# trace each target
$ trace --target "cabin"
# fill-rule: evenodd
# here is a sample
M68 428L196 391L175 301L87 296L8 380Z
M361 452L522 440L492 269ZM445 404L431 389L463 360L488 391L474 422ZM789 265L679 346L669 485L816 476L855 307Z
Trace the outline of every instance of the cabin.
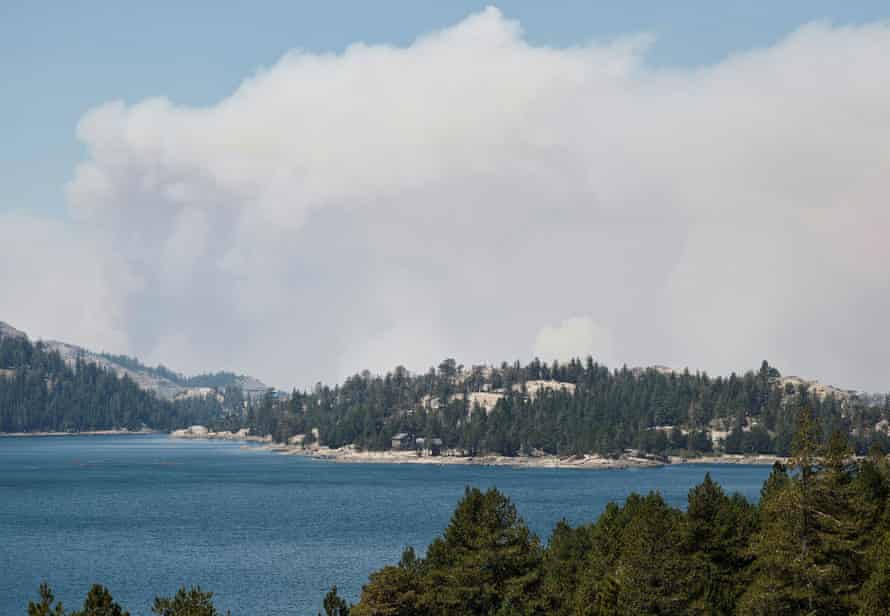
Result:
M438 438L417 438L415 441L415 447L419 456L425 453L430 456L438 456L441 454L441 450L443 443L442 439Z
M440 456L443 443L442 439L438 438L429 439L429 448L428 446L430 456Z
M391 450L412 450L414 447L414 440L410 434L406 433L398 433L392 437L391 446Z

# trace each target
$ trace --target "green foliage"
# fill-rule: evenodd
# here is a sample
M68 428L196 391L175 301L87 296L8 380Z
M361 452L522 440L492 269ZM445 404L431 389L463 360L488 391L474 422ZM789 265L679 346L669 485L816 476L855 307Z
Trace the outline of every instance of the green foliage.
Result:
M120 428L139 429L144 427L165 430L197 423L210 423L220 410L215 399L192 399L174 402L165 401L142 389L126 376L122 378L96 364L79 359L69 367L57 352L50 352L40 343L33 344L25 338L0 336L0 368L14 373L12 377L0 375L0 432L65 431L81 431Z
M890 611L890 533L884 533L871 550L869 556L870 573L862 588L859 596L860 616L886 616Z
M757 525L757 509L739 495L727 496L719 485L707 473L703 483L691 490L688 499L685 545L690 561L689 580L692 602L697 611L710 614L731 614L745 586L747 566L752 562L747 550L748 543Z
M659 494L653 493L632 503L631 517L622 534L622 547L610 581L611 589L607 602L616 614L627 615L650 613L681 613L690 603L686 577L689 569L681 549L682 518L680 512L667 506Z
M468 487L442 537L434 541L429 547L423 567L431 590L424 595L422 604L430 614L455 614L459 613L488 614L510 613L514 607L520 605L535 593L539 583L538 568L541 556L539 541L529 530L508 498L494 489L485 492Z
M46 582L40 584L39 591L40 598L37 603L29 601L28 608L28 616L65 616L64 608L60 602L53 605L55 600L54 594Z
M590 358L548 365L536 360L524 366L518 363L466 370L450 359L422 374L411 374L402 366L380 377L366 372L350 377L334 388L319 384L312 392L295 392L288 400L268 399L252 411L247 424L257 434L272 435L279 443L296 434L310 434L312 429L319 429L321 443L336 448L350 443L364 449L388 449L393 435L402 431L417 437L442 438L445 447L471 455L491 453L511 456L536 450L561 455L596 453L604 455L619 454L627 449L639 449L656 455L694 455L712 452L711 430L730 430L723 443L727 452L789 455L800 408L811 407L817 433L837 428L848 434L857 427L856 451L864 451L868 444L886 437L869 427L881 419L881 409L856 399L846 401L810 396L806 389L783 388L777 371L764 362L759 372L713 378L703 373L668 373L654 369L610 371ZM487 412L472 401L477 392L497 392L502 398ZM555 380L571 387L528 391L528 380Z
M129 612L125 611L120 605L116 603L107 588L98 584L94 584L90 590L84 602L83 607L80 611L71 612L70 616L129 616Z
M351 616L421 616L425 613L420 606L420 599L422 592L420 585L421 580L418 572L404 566L389 566L371 574L368 582L363 589L360 603L351 610Z
M542 614L585 616L656 614L744 615L805 614L887 615L890 597L890 470L884 456L875 450L868 459L854 460L847 439L837 431L824 444L812 413L801 412L790 472L778 462L763 487L760 505L752 505L739 495L727 495L707 474L703 482L691 490L685 512L668 506L657 492L645 496L631 495L623 505L610 504L595 523L574 528L563 521L556 525L547 546L541 547L526 529L508 499L496 491L467 490L443 535L430 545L425 559L417 559L412 550L399 565L372 574L353 613L362 616L432 614Z
M325 596L323 602L323 607L325 616L350 616L350 606L345 600L338 595L336 585L334 585Z
M158 616L218 616L219 614L212 602L213 593L203 591L198 587L193 587L187 590L183 585L172 598L156 597L152 609L152 613Z

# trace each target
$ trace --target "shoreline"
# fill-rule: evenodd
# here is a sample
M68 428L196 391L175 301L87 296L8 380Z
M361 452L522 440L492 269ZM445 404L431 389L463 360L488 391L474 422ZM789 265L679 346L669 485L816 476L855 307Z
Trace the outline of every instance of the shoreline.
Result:
M780 456L769 454L723 454L718 456L706 456L690 458L680 457L670 457L670 464L730 464L753 465L772 465L777 462L787 465L789 461L788 457Z
M632 468L651 468L664 466L665 463L652 459L630 456L614 459L593 455L582 455L561 457L552 455L536 456L503 456L494 454L490 455L472 456L442 455L438 456L418 455L411 451L360 451L347 447L336 449L321 448L304 450L296 447L279 445L266 445L258 449L286 455L301 456L323 461L342 464L402 464L495 466L515 468L560 468L571 469L616 470Z
M0 432L0 438L16 438L39 437L76 436L104 436L137 435L163 434L165 433L155 430L145 429L134 431L123 429L110 429L108 430L100 430L69 432L52 432L48 431L32 432L14 432L12 433Z
M260 445L256 447L243 447L256 451L265 451L282 455L299 456L321 461L343 464L405 464L497 466L515 468L553 468L603 470L619 470L635 468L656 468L672 465L695 464L771 465L776 462L786 463L788 458L765 454L726 454L717 456L683 457L672 456L665 460L627 453L615 459L594 454L566 456L547 455L510 457L495 454L476 456L467 456L448 454L436 456L419 455L414 451L362 451L351 445L333 449L323 446L313 445L307 448L300 445L288 445L272 442L271 437L261 437L239 432L201 432L193 433L188 430L178 430L169 434L170 438L235 441Z
M270 436L262 437L248 434L244 431L234 432L203 432L193 433L188 430L178 430L168 433L147 429L135 431L124 429L111 429L74 432L34 432L0 433L0 438L87 436L153 435L165 434L170 438L194 440L221 440L254 444L259 446L243 448L342 464L402 464L495 466L515 468L554 468L600 470L620 470L636 468L656 468L674 465L771 465L777 462L787 464L789 458L768 454L728 454L693 457L669 456L666 460L628 454L613 458L592 454L565 456L548 455L511 457L494 454L471 456L448 454L436 456L424 455L419 456L415 451L365 451L349 446L334 449L315 445L305 448L299 445L287 445L273 442Z
M495 454L476 456L443 455L439 456L419 456L414 452L382 451L359 451L349 447L334 449L323 448L304 450L298 447L275 444L267 444L258 449L285 455L292 455L345 464L408 464L501 466L515 468L554 468L604 470L621 470L635 468L656 468L675 465L713 464L770 466L776 462L787 463L787 458L764 454L752 455L730 454L719 456L705 456L696 458L670 457L665 461L647 457L626 454L618 458L610 458L594 454L563 456L550 455L536 456L503 456Z

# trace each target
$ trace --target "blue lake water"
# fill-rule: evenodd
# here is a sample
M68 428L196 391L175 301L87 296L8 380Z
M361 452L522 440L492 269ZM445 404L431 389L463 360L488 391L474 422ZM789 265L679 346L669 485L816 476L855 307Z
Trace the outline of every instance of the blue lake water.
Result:
M244 449L238 443L175 440L162 436L98 436L80 437L0 438L0 615L23 616L41 581L47 580L68 609L79 607L91 583L102 582L133 616L148 616L155 594L172 595L181 584L197 584L214 592L217 608L231 609L233 616L316 614L327 589L335 583L350 600L356 600L369 572L397 561L406 544L422 550L443 530L466 485L498 488L511 497L532 529L544 539L562 516L575 525L594 520L610 500L621 501L631 492L660 491L671 504L683 507L688 490L708 472L727 489L755 499L770 467L719 465L676 465L663 468L608 471L459 466L337 464Z

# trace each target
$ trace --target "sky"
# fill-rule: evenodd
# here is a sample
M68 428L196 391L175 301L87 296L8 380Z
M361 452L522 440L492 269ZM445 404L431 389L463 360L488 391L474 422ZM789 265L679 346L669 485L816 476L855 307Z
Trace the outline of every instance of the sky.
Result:
M11 2L0 5L0 64L7 86L0 100L0 319L32 334L137 357L190 373L226 369L250 374L281 388L336 381L365 368L379 373L400 364L419 372L448 356L467 364L591 355L608 366L657 364L721 374L749 370L766 358L783 372L870 391L890 391L890 122L890 20L884 2L623 2L325 2Z

